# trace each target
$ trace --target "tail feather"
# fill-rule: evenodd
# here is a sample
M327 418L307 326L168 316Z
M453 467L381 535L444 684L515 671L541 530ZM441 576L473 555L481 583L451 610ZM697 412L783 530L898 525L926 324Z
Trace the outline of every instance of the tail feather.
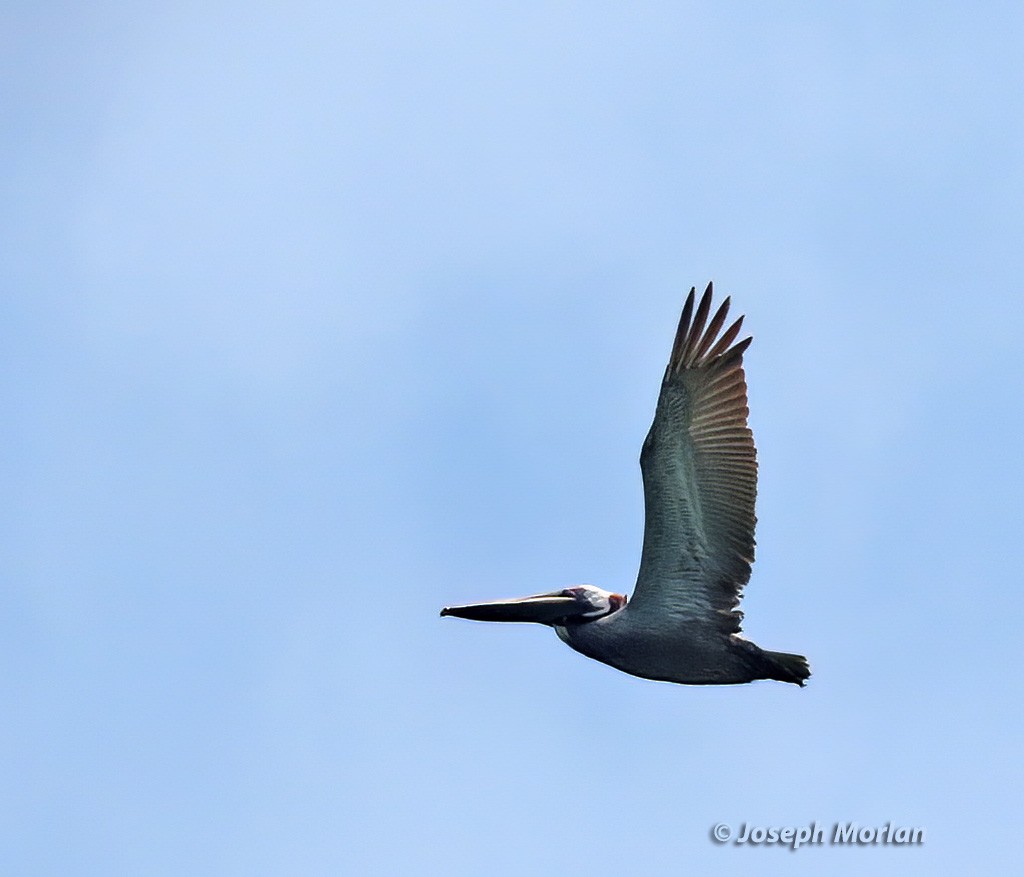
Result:
M763 650L762 653L771 666L771 673L769 678L804 686L806 680L811 674L807 659L801 655Z

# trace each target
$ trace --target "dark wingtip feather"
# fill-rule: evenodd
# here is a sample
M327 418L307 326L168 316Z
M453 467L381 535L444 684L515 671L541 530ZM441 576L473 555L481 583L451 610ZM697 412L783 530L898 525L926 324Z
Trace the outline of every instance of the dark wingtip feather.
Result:
M712 296L712 286L710 282L701 298L691 326L687 334L686 342L681 353L680 362L681 367L690 367L694 358L693 354L702 339L710 308Z
M753 336L749 336L735 344L722 355L723 362L733 362L741 358L744 353L750 345L753 340Z
M693 351L686 365L700 361L704 356L721 329L727 316L731 301L730 297L726 297L718 309L704 333L703 338Z
M713 359L721 355L726 352L741 329L744 317L740 316L726 331L714 346L707 354L707 359Z
M732 298L726 297L708 322L713 294L713 284L709 282L698 303L696 299L696 288L692 286L683 308L665 376L666 381L675 372L709 364L713 360L729 354L729 361L742 354L751 341L750 337L735 347L730 346L740 330L743 320L742 315L716 340L728 314Z
M672 370L679 361L688 335L694 304L696 292L695 287L691 287L683 308L680 318L670 357L668 371Z

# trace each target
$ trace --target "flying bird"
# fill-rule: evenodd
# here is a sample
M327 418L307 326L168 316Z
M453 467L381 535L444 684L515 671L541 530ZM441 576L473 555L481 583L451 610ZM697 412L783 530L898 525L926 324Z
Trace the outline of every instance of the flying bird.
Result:
M442 608L441 615L481 621L535 622L552 626L561 640L580 653L637 677L686 684L740 684L764 678L802 685L810 675L807 659L800 655L764 650L740 635L742 615L737 609L742 589L750 578L755 542L756 451L748 423L747 392L742 360L752 337L736 342L743 316L722 332L731 302L727 297L709 321L713 291L710 282L695 309L695 288L686 299L661 388L655 415L640 455L645 499L645 525L640 566L632 598L586 584L524 598Z

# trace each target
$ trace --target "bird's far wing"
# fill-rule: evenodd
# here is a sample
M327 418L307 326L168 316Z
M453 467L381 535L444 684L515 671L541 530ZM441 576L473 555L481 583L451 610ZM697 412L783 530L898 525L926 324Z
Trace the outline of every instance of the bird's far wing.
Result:
M747 424L747 392L741 357L752 338L733 344L742 324L742 316L719 337L729 309L728 297L708 322L713 291L710 283L694 312L695 289L687 297L661 390L654 421L642 448L641 460L645 497L645 526L642 555L635 591L628 606L632 612L656 615L660 623L710 626L723 633L739 632L742 613L735 611L742 588L749 580L754 553L755 506L757 463L752 434Z

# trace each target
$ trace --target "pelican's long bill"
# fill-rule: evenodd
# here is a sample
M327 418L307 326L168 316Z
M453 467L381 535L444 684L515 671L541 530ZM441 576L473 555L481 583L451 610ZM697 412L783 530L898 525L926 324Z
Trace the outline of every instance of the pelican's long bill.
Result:
M487 602L442 608L440 616L451 616L477 621L500 622L530 622L550 624L586 613L592 607L561 590L555 592L508 600Z
M450 616L479 621L512 622L530 622L561 626L575 622L591 621L617 611L626 605L627 597L588 585L578 585L552 592L511 600L490 602L443 608L440 616Z

